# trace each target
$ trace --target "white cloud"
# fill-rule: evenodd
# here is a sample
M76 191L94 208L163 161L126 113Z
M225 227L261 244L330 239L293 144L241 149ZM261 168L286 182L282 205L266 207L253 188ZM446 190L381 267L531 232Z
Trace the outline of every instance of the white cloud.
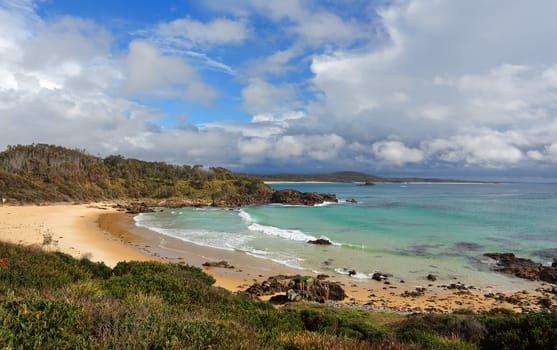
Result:
M557 31L553 13L557 12L557 2L544 0L535 5L514 0L505 6L494 0L402 0L383 5L377 17L342 13L342 5L312 1L212 1L223 10L217 18L204 21L186 17L147 28L126 48L114 47L113 33L91 21L67 16L45 21L36 15L33 2L11 0L0 3L0 122L4 135L1 144L47 142L88 149L93 153L119 153L142 158L191 163L210 163L228 166L270 164L284 167L329 164L331 168L376 165L387 168L474 167L504 169L538 164L544 167L557 165L557 47L548 33ZM196 68L200 66L228 74L244 85L241 95L244 110L251 114L250 122L215 122L171 128L156 126L157 120L166 117L165 112L133 102L130 97L146 100L164 98L210 103L218 98L216 90L204 82ZM234 66L215 55L219 46L232 45L239 49L253 37L258 40L255 22L267 20L272 36L265 38L274 48L268 56L251 58ZM308 61L311 65L312 78L306 81Z
M299 55L301 54L301 47L293 47L283 50L279 50L267 57L257 59L248 63L248 68L249 72L247 73L251 76L258 77L269 75L280 75L298 69L291 65L291 61Z
M299 163L309 159L310 160L325 161L333 159L337 156L339 152L344 146L346 142L339 136L332 133L327 135L287 135L276 139L273 150L269 157L281 161L286 161Z
M399 165L410 163L451 163L455 166L514 167L528 160L535 161L549 158L540 156L549 145L556 143L557 107L557 76L555 72L557 50L546 33L557 30L557 25L547 9L557 10L557 3L547 0L535 7L518 1L503 7L496 1L441 1L407 0L390 5L378 11L386 37L377 36L378 44L363 50L342 49L313 57L311 69L314 74L312 81L319 98L309 106L306 126L324 133L333 131L351 142L351 150L358 159L372 161L373 157ZM357 145L374 144L372 155ZM418 145L411 149L405 145Z
M243 104L244 109L250 113L255 115L269 113L279 113L291 110L299 105L297 98L296 90L294 86L286 84L282 85L273 85L259 78L254 78L249 81L249 85L242 90Z
M200 45L213 45L236 44L243 42L248 37L249 31L244 20L234 20L223 18L216 19L206 23L190 18L182 18L166 23L160 23L156 31L160 39L165 38L168 40L174 40L179 41L186 47Z
M359 24L354 21L345 21L335 14L328 12L320 12L313 14L307 13L307 17L300 20L291 30L305 41L312 45L319 45L325 43L348 43L366 37L366 36Z
M255 13L279 24L282 33L290 35L304 45L315 47L327 44L346 45L364 38L369 38L369 27L369 23L362 23L357 21L355 15L339 14L329 9L326 5L315 1L293 0L272 1L262 0L252 0L246 1L230 0L225 2L212 0L207 0L204 4L216 11L225 11L241 16L247 16ZM353 2L352 6L359 5Z
M380 141L382 142L377 142L372 145L372 150L375 156L380 159L387 162L400 166L409 163L416 163L420 162L424 160L424 155L422 151L418 149L408 147L401 142L397 141Z
M157 48L146 42L140 41L135 41L129 44L129 53L125 61L126 76L123 88L123 92L128 95L135 96L155 95L166 97L181 97L204 102L209 103L214 99L216 92L211 88L205 85L197 76L195 70L182 59L178 57L166 56L161 53Z
M430 155L435 156L443 161L454 162L464 162L465 164L478 165L486 167L499 167L510 164L513 164L523 160L524 156L521 150L511 143L509 143L504 135L497 132L492 132L479 135L462 135L454 136L448 139L438 139L426 143L425 147Z

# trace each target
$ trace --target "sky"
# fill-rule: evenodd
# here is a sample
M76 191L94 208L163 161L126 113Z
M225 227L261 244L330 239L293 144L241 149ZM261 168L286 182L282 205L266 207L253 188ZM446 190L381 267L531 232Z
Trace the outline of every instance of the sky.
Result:
M181 164L216 165L247 173L362 171L373 174L465 178L557 178L557 47L555 43L557 0L337 0L160 0L156 1L100 0L0 0L0 149L17 144L48 143L83 149L96 156L116 155Z

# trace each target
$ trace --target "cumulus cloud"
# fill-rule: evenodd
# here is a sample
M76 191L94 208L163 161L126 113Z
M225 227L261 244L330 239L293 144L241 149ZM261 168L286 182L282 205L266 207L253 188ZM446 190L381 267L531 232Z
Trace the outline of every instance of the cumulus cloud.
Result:
M378 159L383 160L396 165L399 166L403 165L407 163L415 163L420 162L424 160L424 155L422 151L418 149L408 147L401 142L397 141L380 141L382 142L377 142L372 145L372 151Z
M197 76L196 71L179 57L165 56L155 47L147 42L139 41L135 41L129 44L129 52L125 62L126 75L123 90L125 94L132 96L158 95L165 97L180 97L202 102L209 103L213 100L216 94L215 90L205 85Z
M514 167L527 160L548 160L551 145L555 143L555 125L557 118L557 96L555 66L557 51L546 33L557 28L551 17L544 8L514 1L503 9L494 1L482 2L482 7L473 1L430 1L408 0L378 10L385 36L377 37L379 44L367 50L354 51L343 49L313 57L311 68L314 75L312 81L320 98L309 106L308 115L312 127L324 132L332 130L355 144L373 144L373 154L357 151L354 156L361 160L382 160L398 166L408 163L423 163L425 168L438 162L455 166ZM557 9L557 4L547 0L543 5Z
M338 169L340 165L373 172L376 165L385 169L478 168L501 169L539 166L549 168L557 165L557 48L549 34L557 30L553 15L557 10L557 2L544 0L535 6L514 0L502 7L499 1L442 0L438 1L403 0L390 3L347 6L313 1L204 1L219 16L202 21L188 17L167 21L134 33L136 39L116 49L112 32L90 20L66 16L44 19L37 15L34 2L9 0L0 4L0 119L3 133L2 144L41 142L58 143L103 154L118 153L143 158L177 162L215 164L236 168L262 165L315 168L316 164ZM191 125L182 121L177 128L163 127L159 120L168 117L165 112L138 102L153 99L169 99L208 104L220 101L217 88L209 85L197 68L202 65L227 74L229 85L242 85L237 101L250 116L235 122L222 121ZM210 50L219 47L238 48L259 36L254 24L269 20L266 40L275 46L262 57L251 57L242 62L225 62Z
M254 115L266 113L278 113L288 111L299 106L300 102L298 101L295 86L290 84L276 85L271 84L259 78L250 79L248 86L242 90L243 104L245 110Z
M243 1L233 0L223 3L222 1L208 0L205 5L217 11L226 11L241 16L247 16L251 14L257 14L279 24L282 33L291 36L305 45L315 47L326 44L346 45L365 38L369 38L369 23L363 23L357 20L357 16L352 13L338 13L344 6L336 7L337 13L315 1L291 0L276 1L256 0ZM348 8L360 8L361 4L353 1ZM365 8L361 8L360 16Z

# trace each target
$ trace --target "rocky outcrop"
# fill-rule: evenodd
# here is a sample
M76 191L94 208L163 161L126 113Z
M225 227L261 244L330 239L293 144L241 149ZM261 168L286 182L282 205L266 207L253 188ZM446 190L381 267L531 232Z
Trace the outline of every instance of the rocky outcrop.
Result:
M333 244L327 239L318 239L314 240L310 240L306 242L309 244L322 245L329 245Z
M321 204L325 202L333 202L337 204L338 200L334 194L320 194L312 192L301 192L296 190L290 189L286 189L284 190L278 190L273 193L270 200L271 203L287 204L292 205L299 205L312 206L317 204Z
M277 275L269 278L261 283L256 283L249 287L245 292L250 295L254 296L273 295L283 293L285 294L274 296L272 301L276 303L281 303L287 301L294 302L303 300L323 303L328 300L343 300L346 296L345 291L339 283L326 280L323 275L316 278L304 276L291 276Z
M486 253L484 255L493 259L496 261L496 271L522 278L533 280L539 280L555 284L557 284L557 267L543 265L535 262L529 259L519 258L512 253Z
M114 207L131 214L136 214L148 212L152 212L154 208L170 208L193 207L201 207L208 206L228 208L242 207L250 205L260 205L270 203L278 203L283 204L312 206L326 202L339 202L334 194L321 194L310 192L302 192L295 190L289 189L265 193L257 195L245 195L225 196L211 199L201 198L173 198L161 199L145 198L133 200L122 200Z
M141 202L128 202L130 203L122 204L118 204L114 207L120 210L122 210L129 214L149 213L155 211L150 207L152 207L149 203Z
M339 283L325 280L321 280L311 277L298 277L291 280L287 288L288 288L286 294L290 301L298 301L302 300L313 301L323 303L327 300L343 300L346 296L345 292Z
M289 284L291 280L300 276L292 276L278 275L276 276L271 276L266 280L260 283L255 283L246 290L245 292L250 295L259 297L261 296L278 294L279 293L285 293Z
M228 262L223 260L224 261L212 262L206 262L202 264L203 265L201 266L215 268L213 267L222 268L232 269L235 267L231 265Z

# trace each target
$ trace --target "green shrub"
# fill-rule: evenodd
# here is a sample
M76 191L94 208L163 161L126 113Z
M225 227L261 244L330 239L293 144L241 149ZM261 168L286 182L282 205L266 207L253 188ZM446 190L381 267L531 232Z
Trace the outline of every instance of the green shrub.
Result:
M447 317L444 316L440 317L433 315L427 316L410 316L408 319L397 326L395 332L397 338L400 342L420 345L424 349L455 349L475 349L475 346L461 339L455 334L451 333L450 329L454 329L454 324L459 324L458 317L450 315Z
M13 290L21 288L42 289L63 287L72 283L89 279L91 275L86 269L82 268L76 260L67 254L59 253L48 253L34 248L18 246L4 243L0 243L0 258L7 258L9 262L9 266L0 268L0 291L4 291Z
M194 267L156 262L120 262L113 270L113 276L103 282L104 288L112 295L119 298L124 298L128 295L140 292L143 293L161 296L166 302L183 304L188 303L199 303L204 301L209 287L214 283L214 278L204 273L199 269Z
M383 340L385 336L384 332L373 325L365 314L354 310L313 309L307 309L300 312L301 319L306 330L322 333L333 334L361 340L372 341L378 342Z
M557 313L553 312L548 314L538 313L532 313L525 315L486 315L481 318L488 332L480 344L482 348L496 348L501 350L510 349L557 349Z
M80 310L64 302L43 300L38 298L21 298L12 300L3 300L0 306L0 342L0 348L35 349L82 349L88 347L88 332L81 317Z

